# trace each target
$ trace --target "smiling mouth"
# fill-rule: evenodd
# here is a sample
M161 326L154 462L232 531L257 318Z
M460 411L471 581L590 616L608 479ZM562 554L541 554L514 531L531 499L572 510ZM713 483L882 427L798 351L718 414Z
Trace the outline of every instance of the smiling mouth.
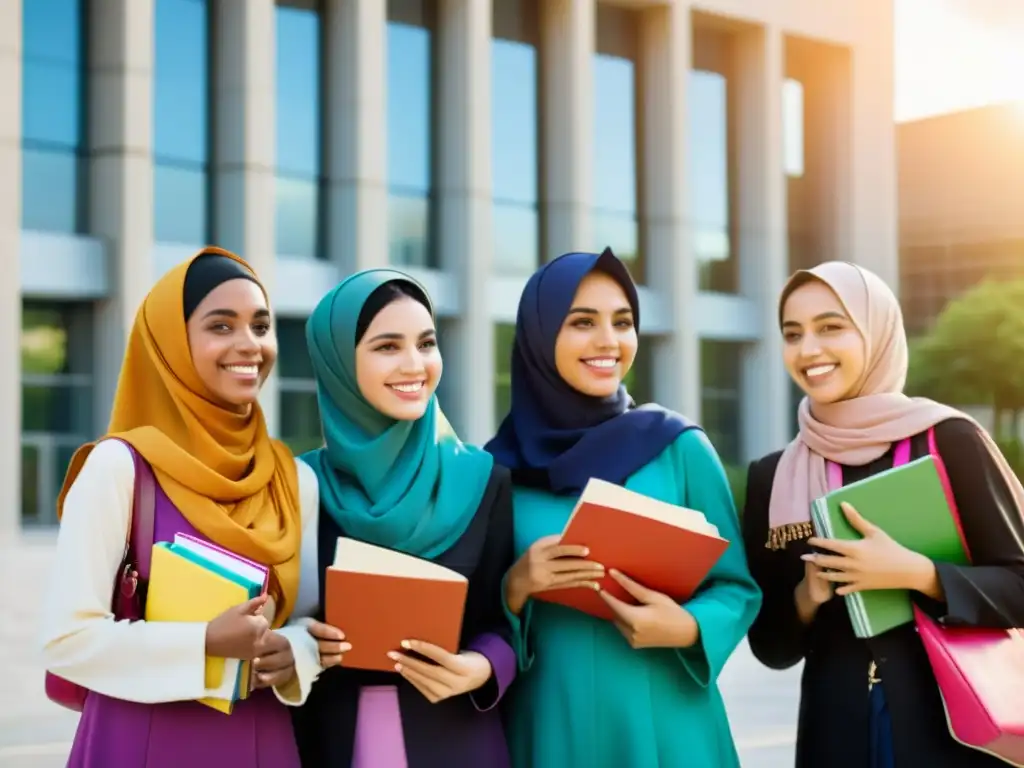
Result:
M259 364L238 364L226 365L220 366L225 370L236 375L248 378L254 378L258 377L260 368Z
M612 370L617 366L619 361L618 358L610 357L597 357L593 358L586 358L581 360L585 365L591 368L602 371L608 371Z
M807 367L803 369L804 376L809 382L814 383L819 382L826 378L836 370L838 369L839 365L835 363L821 364Z
M410 382L395 384L389 384L386 386L395 391L404 394L416 394L423 390L425 386L426 381L419 381L417 382Z

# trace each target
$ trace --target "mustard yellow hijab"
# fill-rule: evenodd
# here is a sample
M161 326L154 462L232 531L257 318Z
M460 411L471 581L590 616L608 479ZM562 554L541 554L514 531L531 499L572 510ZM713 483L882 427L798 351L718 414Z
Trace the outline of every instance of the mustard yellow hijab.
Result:
M258 402L244 415L218 406L194 369L186 328L183 293L186 274L194 259L207 253L230 257L251 272L245 261L223 249L208 247L161 278L147 295L138 312L128 342L105 438L117 438L131 444L150 464L162 489L189 523L216 544L258 562L271 566L271 590L276 602L275 626L283 624L294 606L298 586L301 521L297 471L294 458L284 444L270 438ZM71 460L56 506L60 518L65 497L96 442L83 445Z

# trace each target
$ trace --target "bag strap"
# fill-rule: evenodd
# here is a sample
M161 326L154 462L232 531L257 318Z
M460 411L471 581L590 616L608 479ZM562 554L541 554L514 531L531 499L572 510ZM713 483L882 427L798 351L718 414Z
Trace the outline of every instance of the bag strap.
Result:
M944 462L938 450L934 427L928 430L928 443L929 453L933 458L957 532L969 562L973 560L963 528L961 518Z
M826 466L829 490L831 491L839 489L844 485L841 466L835 462L827 461ZM894 467L901 466L909 462L911 455L911 440L908 438L898 442L895 447L893 465Z
M156 481L149 463L132 447L135 472L132 521L129 548L129 556L139 574L145 574L148 579L153 543L154 542Z

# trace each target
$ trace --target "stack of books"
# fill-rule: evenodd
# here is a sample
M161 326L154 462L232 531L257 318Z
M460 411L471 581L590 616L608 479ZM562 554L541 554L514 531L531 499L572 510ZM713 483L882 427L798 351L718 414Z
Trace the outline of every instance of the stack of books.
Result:
M853 506L862 517L880 528L899 544L933 560L959 565L969 565L957 523L950 508L939 468L932 456L927 456L837 489L813 502L811 509L812 523L819 538L854 540L863 538L849 523L839 505L844 502ZM914 620L913 606L908 590L874 590L845 595L845 601L856 636L860 638L874 637Z
M158 542L153 546L145 613L145 621L184 622L209 622L226 610L266 593L270 569L189 534L178 533L172 542ZM251 688L251 664L247 661L207 656L205 671L206 689L228 690L225 680L234 681L226 697L200 699L201 703L229 715L235 702L247 698Z

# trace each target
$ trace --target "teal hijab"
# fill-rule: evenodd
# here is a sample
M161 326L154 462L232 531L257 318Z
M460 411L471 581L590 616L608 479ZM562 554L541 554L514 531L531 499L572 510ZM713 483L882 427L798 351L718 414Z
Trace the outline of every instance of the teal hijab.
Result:
M407 275L391 269L373 269L356 273L340 283L320 301L306 324L306 336L316 382L325 446L299 457L312 467L318 478L321 508L336 521L347 536L424 558L434 558L449 549L467 529L486 490L494 462L490 454L461 442L441 411L435 393L422 417L415 421L398 421L377 411L361 394L356 377L356 333L359 316L368 298L382 285L395 281L408 284L427 296L422 286Z

